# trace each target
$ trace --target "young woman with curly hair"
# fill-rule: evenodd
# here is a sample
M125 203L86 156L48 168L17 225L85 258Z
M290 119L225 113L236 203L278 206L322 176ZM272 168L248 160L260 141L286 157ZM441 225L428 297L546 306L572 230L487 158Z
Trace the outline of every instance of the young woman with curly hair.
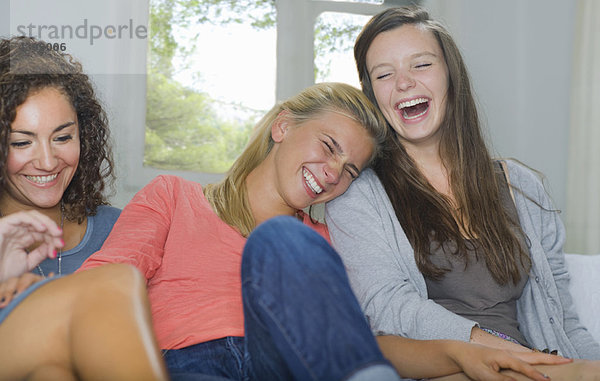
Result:
M18 211L35 209L53 219L64 231L65 247L57 253L56 259L47 259L34 269L40 275L45 276L51 273L62 275L75 271L88 256L99 249L119 215L119 210L109 206L104 191L113 180L113 166L107 118L97 98L88 76L82 72L81 65L70 56L49 49L43 41L25 37L0 40L0 198L0 214L5 216Z
M34 270L46 275L52 272L63 275L73 272L90 254L99 249L119 214L119 210L108 206L103 191L113 177L113 167L108 139L107 120L88 78L72 58L47 49L46 43L29 38L0 39L0 210L3 216L0 220L0 351L0 380L76 380L104 379L111 380L164 380L168 378L153 335L147 297L141 276L134 268L122 265L106 266L79 274L42 279L29 271Z

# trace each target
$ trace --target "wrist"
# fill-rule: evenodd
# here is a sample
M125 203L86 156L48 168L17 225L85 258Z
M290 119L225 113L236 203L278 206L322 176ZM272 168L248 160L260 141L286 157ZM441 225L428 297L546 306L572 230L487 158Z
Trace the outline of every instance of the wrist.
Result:
M440 340L440 346L442 353L446 359L453 372L461 372L463 368L461 364L461 356L464 355L473 344L465 342L454 340Z

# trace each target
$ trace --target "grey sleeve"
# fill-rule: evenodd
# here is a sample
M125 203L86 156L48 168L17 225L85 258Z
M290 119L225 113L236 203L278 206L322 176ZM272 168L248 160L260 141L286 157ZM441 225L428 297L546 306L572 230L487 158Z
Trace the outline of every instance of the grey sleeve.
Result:
M548 196L542 184L536 176L528 170L513 162L508 161L511 177L517 187L534 200L526 200L527 212L530 221L534 224L539 223L539 226L533 226L541 245L545 259L551 271L551 276L556 288L560 305L562 309L563 327L565 333L577 351L580 358L589 359L600 359L600 346L585 327L581 323L577 314L569 288L570 278L564 256L563 248L566 236L564 225Z
M365 313L375 335L388 334L399 335L415 339L450 339L469 341L471 330L476 323L450 312L427 298L426 286L423 278L415 264L413 250L400 225L383 187L372 170L366 170L351 186L345 194L328 203L326 207L326 218L332 242L344 261L350 280L351 285Z

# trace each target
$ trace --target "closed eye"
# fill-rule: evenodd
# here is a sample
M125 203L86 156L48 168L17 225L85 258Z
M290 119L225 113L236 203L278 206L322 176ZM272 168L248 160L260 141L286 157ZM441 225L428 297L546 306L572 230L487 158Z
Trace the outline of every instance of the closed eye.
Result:
M11 142L10 145L12 147L18 148L22 148L30 144L32 142L28 141L17 141L15 142Z
M65 142L73 139L73 136L70 134L66 135L62 135L55 138L55 141L60 142Z
M326 146L330 152L331 153L333 154L334 152L334 150L331 144L324 140L321 141L326 145Z
M352 169L348 168L346 168L346 170L349 174L351 176L352 180L355 180L358 176L359 175L355 173Z
M390 73L387 73L383 74L376 76L376 79L383 79L390 76L392 74Z
M421 64L418 64L414 67L419 68L424 68L428 67L432 65L431 63L425 63Z

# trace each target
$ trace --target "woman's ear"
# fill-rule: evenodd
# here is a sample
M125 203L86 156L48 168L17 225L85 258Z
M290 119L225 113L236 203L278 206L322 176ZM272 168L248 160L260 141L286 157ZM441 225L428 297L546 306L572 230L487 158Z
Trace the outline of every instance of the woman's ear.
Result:
M279 143L283 140L288 128L290 124L289 112L286 110L282 110L277 116L273 122L271 126L271 135L274 142Z

